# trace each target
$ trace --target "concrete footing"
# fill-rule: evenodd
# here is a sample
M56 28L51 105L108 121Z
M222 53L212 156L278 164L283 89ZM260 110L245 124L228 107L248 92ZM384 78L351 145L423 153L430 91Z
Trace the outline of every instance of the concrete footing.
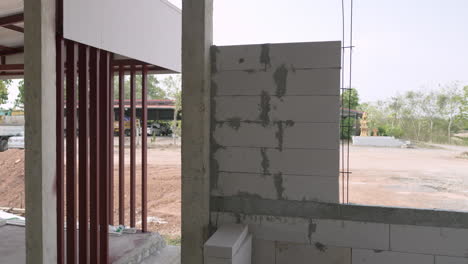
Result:
M173 264L180 263L180 248L167 246L163 238L158 233L139 233L135 234L125 234L121 236L110 236L109 240L110 248L109 256L110 263L117 264L135 264L139 263L148 264ZM0 263L25 263L25 227L7 225L0 227Z

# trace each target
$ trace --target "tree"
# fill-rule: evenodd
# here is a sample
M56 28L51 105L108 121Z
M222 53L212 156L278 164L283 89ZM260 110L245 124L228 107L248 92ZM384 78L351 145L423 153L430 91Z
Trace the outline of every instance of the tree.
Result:
M417 141L421 140L421 131L423 123L422 117L424 113L422 108L423 92L408 91L405 95L405 99L406 103L404 106L404 112L405 116L410 122L414 130L414 134Z
M344 112L346 112L346 109L357 109L357 108L359 104L359 98L358 91L354 88L350 88L352 89L346 90L342 93L341 102L341 108L342 106ZM351 116L345 117L343 116L341 119L342 124L341 125L341 129L340 134L342 139L349 139L353 136L355 132L355 128L356 118Z
M443 114L448 121L447 129L448 143L451 143L452 126L456 116L460 113L460 109L462 108L462 102L463 98L458 83L455 83L447 85L443 88L443 92L439 95L438 100L439 111Z
M11 80L0 80L0 104L5 104L8 100L8 87L10 86L11 82Z
M346 90L344 91L342 95L342 107L344 108L355 109L358 107L359 103L359 96L358 91L354 88L350 88L352 89Z
M19 92L17 98L15 100L14 107L17 108L24 109L24 80L21 80L18 85L18 88Z
M181 134L181 128L179 123L177 120L177 118L179 114L182 110L182 104L181 81L181 75L179 74L177 75L173 75L166 77L162 80L163 86L166 88L168 97L174 101L175 106L172 127L173 133L174 133L178 136L182 135Z
M461 99L461 104L460 113L458 117L458 120L462 123L463 129L468 130L468 86L465 86L463 89L463 93Z
M159 86L159 82L155 75L149 74L147 77L147 98L151 100L152 99L167 99L166 91ZM142 98L142 75L135 75L135 90L136 98ZM130 99L130 77L126 76L124 80L125 99ZM114 98L119 100L119 81L118 77L114 77Z
M400 123L404 104L404 99L399 95L398 95L391 98L388 107L389 108L391 117L392 117L391 126L392 129L401 125Z
M431 91L423 97L421 106L424 113L430 125L429 132L429 142L433 143L433 134L434 122L435 118L439 115L439 111L437 103L438 93L434 91Z

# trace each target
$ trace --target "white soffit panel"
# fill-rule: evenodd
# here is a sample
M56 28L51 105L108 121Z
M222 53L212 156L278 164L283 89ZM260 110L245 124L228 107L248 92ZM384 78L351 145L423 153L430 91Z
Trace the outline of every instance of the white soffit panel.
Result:
M142 61L177 72L181 71L181 10L164 0L141 0L137 1L121 0L64 0L64 37L68 39L112 52L123 56Z
M24 2L23 0L0 0L0 16L2 16L19 13L23 12Z

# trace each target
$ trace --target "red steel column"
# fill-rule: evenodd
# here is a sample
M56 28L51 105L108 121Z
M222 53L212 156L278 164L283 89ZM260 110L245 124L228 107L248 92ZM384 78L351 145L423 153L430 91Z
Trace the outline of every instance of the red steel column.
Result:
M88 113L89 99L89 92L88 88L89 74L88 63L89 59L88 54L88 46L79 43L78 56L78 74L79 96L79 259L80 263L88 263L89 252L88 243L89 239L88 224L89 212L88 214L89 194L89 162L88 158L89 152L89 147L88 143L89 135L89 117Z
M125 210L124 206L125 196L125 189L124 185L125 181L124 164L124 152L125 146L124 129L125 131L124 122L125 113L124 104L125 99L124 82L124 73L123 64L119 68L119 225L125 225Z
M67 240L67 264L73 264L77 263L77 232L76 228L77 212L76 188L77 184L77 165L76 128L77 130L76 121L76 93L75 89L76 75L76 58L75 54L76 46L74 42L67 40L66 43L66 105L66 147L67 151L66 156L66 180L67 216L67 230L66 234Z
M63 38L57 35L56 48L56 121L56 162L57 176L56 180L57 190L57 263L62 264L65 262L64 255L64 59L62 54L64 47Z
M108 235L109 215L109 196L108 192L109 176L109 129L109 53L101 50L100 55L100 83L99 87L100 93L100 121L99 125L100 133L100 186L99 190L100 208L100 258L100 263L108 263L109 241Z
M141 135L142 141L142 231L145 232L147 231L147 66L142 64L142 137Z
M131 125L130 148L130 226L135 228L135 220L136 198L136 148L135 140L136 128L136 110L135 103L136 99L135 84L135 69L134 65L131 66L130 85L131 109Z
M113 56L109 55L110 59L109 66L110 66L109 71L109 121L109 152L109 187L108 185L109 193L109 221L110 225L114 225L114 122L115 118L114 109L114 77L112 61Z
M90 53L90 67L89 65L90 73L90 264L98 264L100 259L100 251L99 214L100 210L99 191L99 182L100 178L99 176L101 171L100 164L101 157L100 156L100 123L99 112L100 108L99 77L99 51L95 48L91 48Z

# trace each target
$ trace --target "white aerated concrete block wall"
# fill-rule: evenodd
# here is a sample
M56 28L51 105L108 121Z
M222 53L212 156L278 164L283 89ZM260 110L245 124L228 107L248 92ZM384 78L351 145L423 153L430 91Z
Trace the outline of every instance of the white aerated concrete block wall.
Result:
M214 165L212 171L212 196L253 196L266 199L301 200L332 202L339 202L339 95L341 46L340 42L316 42L314 43L295 43L213 47L212 100L212 161Z
M204 264L251 264L252 254L252 236L248 232L248 227L244 225L234 224L227 224L221 226L209 239L204 246Z
M327 264L442 264L468 264L468 229L413 226L338 220L259 216L242 216L226 213L213 213L213 217L216 216L220 224L233 223L238 221L249 226L250 231L254 237L253 250L253 263L264 264L268 263L275 264L291 263L300 264L316 263Z
M310 207L293 207L300 201L305 204L313 202L339 203L339 124L340 42L323 42L319 43L302 43L213 47L212 54L212 72L211 195L222 202L230 199L232 208L237 208L237 214L223 212L223 208L212 207L212 217L218 225L239 223L248 225L253 238L252 263L259 264L442 264L468 264L468 230L463 229L343 220L315 218L310 219L286 217L282 214ZM272 211L256 208L252 201L258 201ZM255 215L255 210L263 212L276 212L275 216ZM234 263L216 257L211 263Z

